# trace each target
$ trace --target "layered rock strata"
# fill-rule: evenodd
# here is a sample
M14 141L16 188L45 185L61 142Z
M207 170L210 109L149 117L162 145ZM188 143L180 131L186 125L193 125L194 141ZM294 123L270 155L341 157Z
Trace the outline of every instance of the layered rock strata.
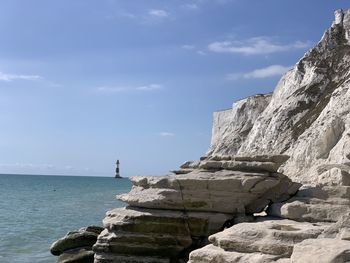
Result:
M264 210L269 203L289 199L297 190L300 185L293 182L282 174L275 172L278 168L278 164L272 162L279 157L259 157L252 158L238 157L239 161L217 159L198 162L196 166L192 166L191 171L184 175L176 174L160 177L135 177L131 179L134 185L131 191L127 194L119 195L119 199L129 204L128 208L116 209L108 212L104 222L105 229L101 234L93 248L96 253L95 263L114 262L145 262L145 257L150 262L179 262L186 259L190 251L207 244L207 237L239 221L251 220L253 214ZM264 166L262 159L271 164ZM192 165L188 163L186 167Z
M193 251L190 255L190 263L195 263L199 262L203 263L208 262L216 263L231 262L289 262L289 259L293 252L293 246L307 239L314 239L321 235L328 226L326 223L320 224L302 223L284 219L284 220L269 218L265 218L252 223L243 223L235 225L219 233L210 236L209 240L212 244L200 249Z
M269 208L267 212L269 215L276 216L283 218L292 219L297 221L320 222L336 222L342 219L346 215L350 213L350 186L325 186L321 187L305 186L292 198L285 202L272 204Z

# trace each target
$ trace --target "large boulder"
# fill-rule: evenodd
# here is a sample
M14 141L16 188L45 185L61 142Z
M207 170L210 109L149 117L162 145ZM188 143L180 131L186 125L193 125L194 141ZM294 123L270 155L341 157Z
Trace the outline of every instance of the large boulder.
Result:
M213 235L208 238L212 244L191 252L190 257L190 263L207 263L205 262L230 263L234 262L241 263L263 262L270 263L268 262L290 263L290 256L292 255L294 246L306 239L311 239L319 237L328 226L328 223L315 224L304 222L303 223L290 220L282 220L274 218L265 218L249 223L240 223ZM313 261L304 261L307 262L315 262Z
M298 243L306 239L317 238L324 230L327 225L305 223L301 223L289 220L264 220L264 221L252 223L243 223L235 225L223 231L209 237L209 241L214 245L228 251L233 251L245 253L261 253L283 257L289 257L292 253L294 244Z
M271 204L267 211L268 215L300 221L317 222L336 222L338 221L350 213L350 186L325 186L321 187L307 186L303 186L294 197L284 202L278 203L278 202Z
M54 255L59 257L57 263L84 263L93 262L94 254L92 250L92 246L96 243L98 235L102 232L103 228L98 226L88 226L68 233L63 237L52 244L50 248L50 252Z
M277 173L271 173L263 171L259 172L248 172L225 170L212 171L208 166L207 170L196 170L189 173L185 176L177 175L158 177L135 177L131 178L134 185L131 191L126 194L119 195L118 198L132 206L145 208L179 210L209 212L227 213L232 215L250 213L250 214L260 212L271 202L278 202L278 200L285 200L294 194L300 185L294 183L284 175Z

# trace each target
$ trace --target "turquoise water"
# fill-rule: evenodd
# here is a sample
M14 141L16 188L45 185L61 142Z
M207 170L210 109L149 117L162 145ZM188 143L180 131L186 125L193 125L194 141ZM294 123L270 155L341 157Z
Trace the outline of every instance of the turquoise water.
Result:
M124 206L122 202L116 200L114 195L130 191L131 183L128 179L119 179L99 177L42 176L32 175L0 175L0 263L52 263L57 259L49 253L49 248L52 242L65 235L68 231L92 224L101 225L106 211L114 208Z

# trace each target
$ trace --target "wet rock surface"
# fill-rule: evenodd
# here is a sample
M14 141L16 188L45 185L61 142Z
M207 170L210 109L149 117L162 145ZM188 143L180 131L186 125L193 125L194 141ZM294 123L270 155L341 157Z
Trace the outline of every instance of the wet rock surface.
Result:
M59 257L57 263L88 263L94 261L94 253L92 250L92 246L96 243L98 235L102 232L103 228L98 226L90 226L83 228L67 233L67 235L58 240L51 245L50 250L51 254Z

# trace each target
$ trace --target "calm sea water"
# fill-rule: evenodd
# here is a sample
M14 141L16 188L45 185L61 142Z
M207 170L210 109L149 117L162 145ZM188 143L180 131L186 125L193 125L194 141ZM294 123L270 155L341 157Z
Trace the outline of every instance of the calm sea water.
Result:
M117 180L113 178L93 177L48 176L26 175L0 175L0 263L52 263L57 259L49 253L49 248L52 242L65 235L68 231L89 225L102 225L102 220L107 210L125 205L116 200L114 195L130 191L131 183L128 179Z

